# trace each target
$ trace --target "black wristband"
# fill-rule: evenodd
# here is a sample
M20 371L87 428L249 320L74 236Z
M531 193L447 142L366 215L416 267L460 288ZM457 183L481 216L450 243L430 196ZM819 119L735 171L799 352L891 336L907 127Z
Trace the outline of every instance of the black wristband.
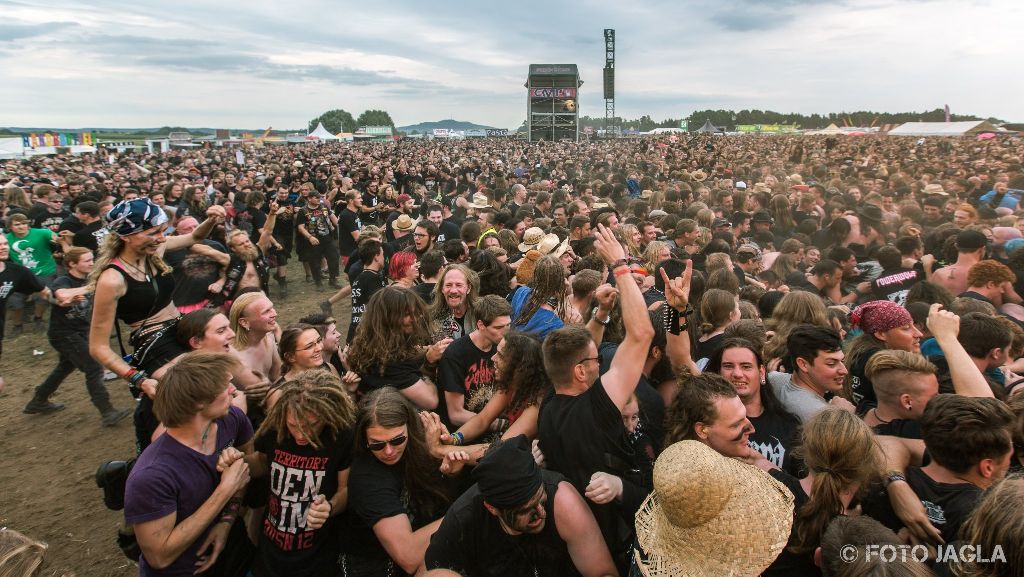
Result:
M680 335L680 316L678 311L673 307L666 305L663 314L663 327L666 332L675 335Z

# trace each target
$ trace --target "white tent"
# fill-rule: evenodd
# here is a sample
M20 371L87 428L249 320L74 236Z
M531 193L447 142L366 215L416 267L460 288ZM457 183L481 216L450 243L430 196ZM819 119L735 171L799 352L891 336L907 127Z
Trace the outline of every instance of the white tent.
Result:
M339 138L324 128L323 123L319 123L315 130L311 132L307 135L307 139L328 141L339 140Z
M18 137L12 138L0 138L0 159L9 159L23 156L24 152L24 147L22 138Z
M831 123L828 127L820 130L809 131L804 134L811 135L834 135L843 134L843 132L835 123Z
M889 131L888 136L959 136L972 135L984 132L1000 132L1001 130L987 121L976 120L974 121L942 122L909 122L901 125Z

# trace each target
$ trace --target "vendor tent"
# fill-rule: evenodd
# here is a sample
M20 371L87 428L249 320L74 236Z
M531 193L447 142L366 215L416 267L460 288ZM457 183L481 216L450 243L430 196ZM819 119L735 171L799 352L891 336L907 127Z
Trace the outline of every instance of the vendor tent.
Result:
M314 131L310 132L307 136L307 139L312 140L319 140L328 141L339 140L339 138L324 128L323 123L319 123Z
M23 139L19 137L13 138L0 138L0 159L9 159L23 156L24 152L24 148Z
M891 136L916 136L920 137L931 136L957 136L974 135L984 132L1000 132L999 128L986 121L977 120L973 121L943 122L907 122L887 132Z
M825 128L820 130L809 131L804 134L811 135L836 135L843 134L843 131L834 123L832 123Z

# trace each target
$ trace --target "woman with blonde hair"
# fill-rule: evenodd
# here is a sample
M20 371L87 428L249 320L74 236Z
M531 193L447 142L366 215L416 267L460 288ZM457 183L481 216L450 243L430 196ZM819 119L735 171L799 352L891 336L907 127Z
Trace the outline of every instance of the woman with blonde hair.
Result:
M643 254L644 265L649 274L654 274L658 264L671 258L670 248L666 242L656 240L650 242L645 248Z
M627 256L639 259L642 255L640 243L642 239L642 235L640 231L635 225L629 224L621 224L616 231L616 235L626 249Z
M762 575L769 577L787 577L820 573L814 562L814 554L829 523L838 516L847 515L852 501L861 489L879 475L882 465L878 460L879 450L873 432L860 418L840 408L829 407L819 412L804 424L797 456L802 459L808 474L799 480L776 468L765 460L759 459L757 465L788 487L795 497L794 522L786 548Z
M44 558L48 545L42 542L34 540L17 531L4 527L0 531L0 577L34 577L39 575L39 570L44 562Z
M169 219L162 209L146 198L120 202L104 217L111 232L105 237L89 278L89 285L94 291L94 303L89 342L89 353L108 370L126 380L140 401L136 411L136 432L139 452L149 444L158 422L152 412L152 402L158 383L153 376L162 366L185 351L176 342L175 326L180 316L172 300L174 281L170 268L162 258L165 251L186 248L204 239L226 215L222 206L212 206L206 209L207 219L188 235L165 237ZM131 328L129 342L135 350L128 363L125 352L118 354L110 346L110 336L118 319Z

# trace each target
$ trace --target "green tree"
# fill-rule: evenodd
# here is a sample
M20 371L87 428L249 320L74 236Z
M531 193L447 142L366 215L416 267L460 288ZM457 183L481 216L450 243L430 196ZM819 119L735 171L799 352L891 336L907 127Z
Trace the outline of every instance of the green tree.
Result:
M341 132L346 132L350 133L355 131L357 127L357 123L350 113L342 109L335 109L326 112L310 121L308 129L310 131L314 130L318 123L322 122L326 130L334 134Z
M357 126L389 126L394 128L394 123L389 114L383 110L365 110L358 118L356 122Z

